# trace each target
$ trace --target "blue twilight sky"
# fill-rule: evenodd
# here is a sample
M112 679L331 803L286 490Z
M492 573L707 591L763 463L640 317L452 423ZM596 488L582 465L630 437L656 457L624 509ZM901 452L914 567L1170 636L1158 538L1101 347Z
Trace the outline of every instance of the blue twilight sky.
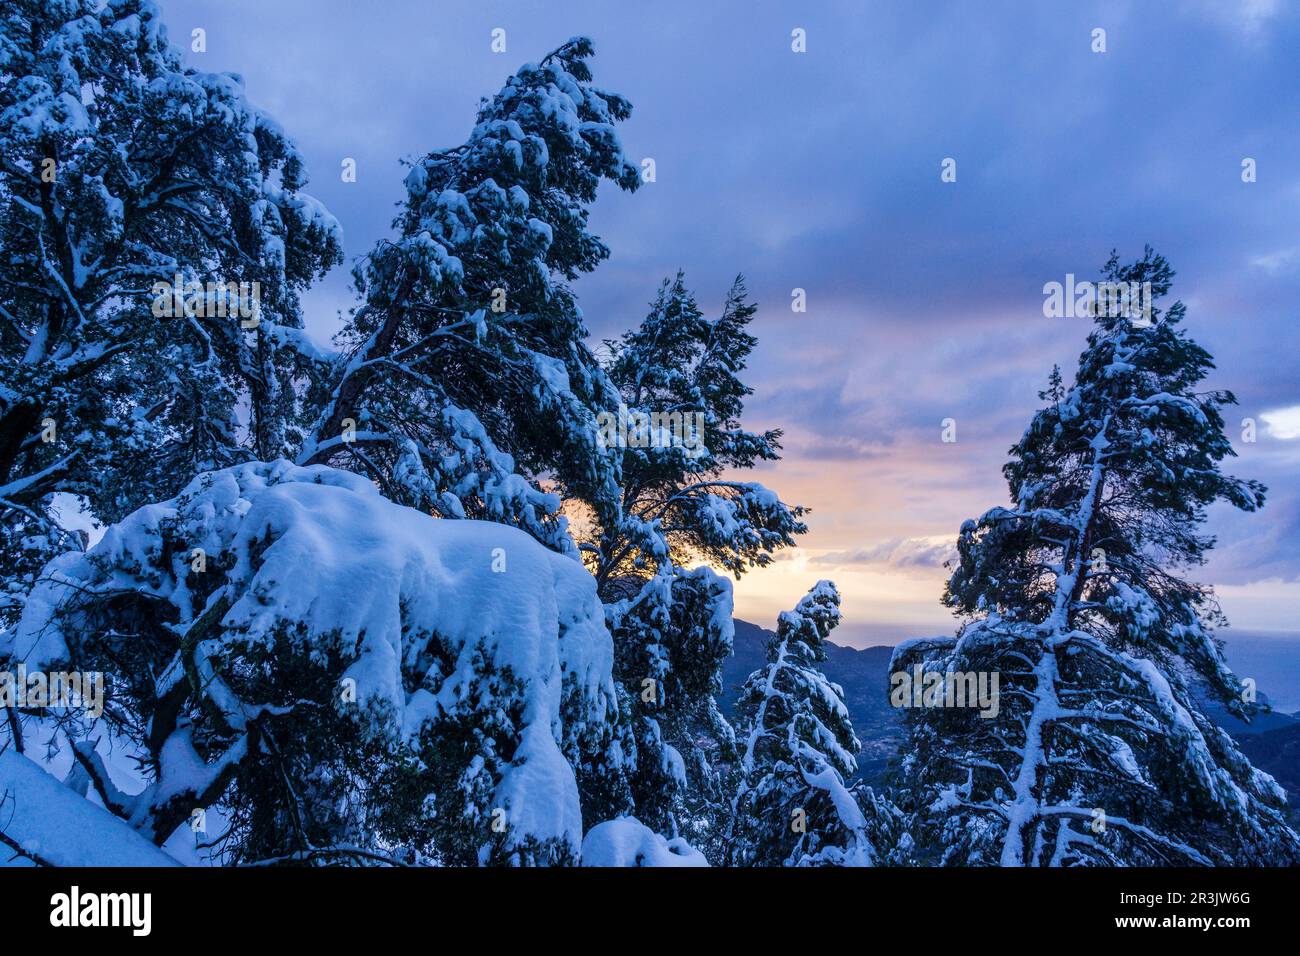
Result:
M614 255L577 287L594 338L610 337L638 322L660 278L682 267L709 312L716 311L732 275L743 270L760 305L749 425L785 428L787 458L759 476L789 499L812 506L811 531L798 553L737 585L738 614L767 625L818 577L833 577L845 593L844 639L870 643L951 628L941 605L942 560L960 522L1006 500L999 467L1031 416L1053 361L1071 370L1087 331L1083 320L1043 317L1043 283L1093 274L1114 247L1131 259L1149 242L1172 261L1192 332L1218 359L1213 385L1235 390L1242 406L1230 416L1234 441L1246 416L1258 421L1258 442L1239 442L1235 472L1267 482L1271 499L1261 514L1212 513L1221 547L1201 576L1214 584L1239 631L1300 631L1300 326L1300 9L1281 0L1033 3L959 2L566 2L266 0L161 0L173 41L188 48L192 28L207 30L207 52L187 54L195 67L243 73L251 98L278 118L308 158L314 192L343 222L349 257L386 235L404 175L398 159L464 141L479 97L492 94L510 73L577 33L594 37L596 83L629 96L636 109L621 133L630 159L655 158L658 179L631 196L603 188L591 221ZM338 270L308 296L308 328L325 340L350 302L346 270ZM341 182L342 158L357 159L358 182ZM957 443L940 442L942 419L957 420ZM791 312L791 289L806 289L808 312ZM507 53L490 52L491 30L506 30ZM957 182L940 182L940 164L956 159ZM793 29L806 30L807 53L791 51ZM1242 182L1242 159L1255 159L1257 182ZM1106 52L1092 52L1094 28L1106 30Z

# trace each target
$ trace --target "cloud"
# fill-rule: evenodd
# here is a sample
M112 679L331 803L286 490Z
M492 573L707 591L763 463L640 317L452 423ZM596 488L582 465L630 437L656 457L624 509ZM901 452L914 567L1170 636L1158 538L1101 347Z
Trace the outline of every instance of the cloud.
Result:
M1210 553L1207 572L1189 576L1214 584L1241 585L1271 580L1300 581L1300 556L1295 543L1300 536L1300 500L1287 489L1277 494L1270 493L1264 509L1258 514L1240 516L1223 504L1215 508L1208 530L1217 537L1216 546ZM1233 520L1239 516L1247 520Z
M1262 413L1260 416L1271 436L1281 440L1290 440L1300 438L1300 405L1295 405Z
M1256 256L1250 259L1250 264L1272 275L1290 272L1300 263L1300 246L1296 246L1277 250L1267 254Z
M895 568L940 568L948 561L956 557L955 541L949 536L932 536L885 540L864 548L824 553L812 559L812 563L833 566L856 565L880 565Z
M1188 6L1200 15L1226 26L1236 29L1249 38L1259 34L1267 24L1278 16L1282 8L1281 0L1239 0L1235 3L1224 3L1220 0L1196 0Z

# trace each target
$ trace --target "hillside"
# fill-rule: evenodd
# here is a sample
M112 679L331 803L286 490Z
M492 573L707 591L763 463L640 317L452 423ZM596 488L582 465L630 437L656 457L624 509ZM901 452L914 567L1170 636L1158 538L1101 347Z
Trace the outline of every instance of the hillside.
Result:
M869 782L878 782L901 741L900 721L896 711L888 703L888 668L893 648L886 646L875 646L860 650L846 646L828 643L828 658L822 667L827 676L842 687L854 728L863 746L859 756L860 775ZM737 618L735 622L735 652L723 666L724 690L721 705L725 715L732 717L735 698L748 675L764 664L766 643L772 632Z
M861 650L828 642L828 658L822 667L827 676L842 687L854 728L863 746L859 756L860 777L871 783L879 783L902 739L899 713L888 704L888 676L892 647L878 645ZM1291 794L1293 807L1300 806L1300 719L1278 711L1261 715L1249 725L1229 715L1222 707L1207 703L1205 711L1240 743L1243 751L1255 765L1274 776ZM735 620L735 652L723 666L724 690L720 706L729 718L733 715L733 703L747 676L764 664L766 642L773 632L739 619Z

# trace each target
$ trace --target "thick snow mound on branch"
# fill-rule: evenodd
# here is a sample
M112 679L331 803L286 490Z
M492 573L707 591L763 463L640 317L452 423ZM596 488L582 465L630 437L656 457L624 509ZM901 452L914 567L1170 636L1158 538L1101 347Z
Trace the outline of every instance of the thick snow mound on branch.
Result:
M153 845L130 826L66 786L29 759L12 751L0 754L0 828L5 840L45 864L70 867L109 866L146 867L179 865L171 857ZM12 855L12 846L0 848L0 861Z
M582 844L581 865L589 867L705 867L709 865L705 857L681 838L667 840L632 817L623 817L596 825L587 834Z
M48 566L8 649L32 668L70 659L56 611L87 592L144 592L170 602L177 610L179 634L220 600L229 601L219 629L221 649L286 638L308 650L325 645L352 649L350 663L337 678L355 680L356 702L401 722L388 730L412 739L428 721L487 712L515 712L516 750L495 790L495 805L504 809L513 838L559 839L578 854L582 831L577 784L562 748L584 723L614 720L613 651L593 579L576 559L547 550L521 531L491 522L437 519L387 500L365 478L324 466L300 467L283 462L250 463L198 476L177 498L140 509L109 530L90 552L59 557ZM202 601L189 587L195 549L202 549L221 586ZM481 678L484 656L493 670L511 674L517 689L496 693Z

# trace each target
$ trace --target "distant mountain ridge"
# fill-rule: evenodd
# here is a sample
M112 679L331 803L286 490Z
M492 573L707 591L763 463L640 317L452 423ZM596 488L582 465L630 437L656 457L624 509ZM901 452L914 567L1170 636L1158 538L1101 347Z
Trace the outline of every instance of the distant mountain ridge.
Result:
M882 781L890 761L903 741L900 712L888 704L889 668L893 647L881 645L859 649L827 642L827 659L821 667L829 679L842 687L853 726L863 746L859 756L859 776L873 785ZM1290 793L1293 810L1300 810L1300 719L1278 711L1261 715L1250 725L1236 718L1214 702L1203 702L1206 713L1238 741L1244 753L1256 766L1272 775ZM774 632L736 618L734 652L723 664L723 692L718 703L728 719L734 716L734 703L748 675L765 665L767 642Z
M888 676L893 647L880 646L858 649L828 642L827 659L821 666L828 678L842 688L854 729L863 746L858 756L860 776L870 783L879 783L903 738L899 713L888 703ZM719 702L724 714L730 718L734 715L734 703L745 681L751 673L765 665L767 641L774 633L747 621L735 619L734 653L723 665L723 693Z

